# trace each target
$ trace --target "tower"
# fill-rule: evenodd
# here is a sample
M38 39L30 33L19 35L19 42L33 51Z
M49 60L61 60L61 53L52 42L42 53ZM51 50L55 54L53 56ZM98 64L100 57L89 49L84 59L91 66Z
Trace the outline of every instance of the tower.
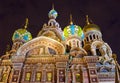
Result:
M94 79L93 82L94 80L98 82L98 81L102 81L105 80L100 78L102 78L101 73L104 77L104 75L108 75L109 76L109 74L111 74L114 76L110 78L114 81L115 71L114 72L115 66L115 65L114 61L112 57L112 51L110 47L107 43L103 41L102 36L102 34L99 27L95 24L89 22L89 20L88 16L86 16L86 21L88 23L84 26L83 31L85 35L84 42L84 48L87 52L89 57L90 56L92 56L96 57L94 56L98 57L98 61L97 59L96 62L90 64L90 62L89 58L85 58L88 60L89 74L90 79L94 78L96 78L96 80ZM97 73L96 75L92 75L91 71L93 71ZM107 77L107 76L105 77L107 81L110 81L109 77ZM92 83L92 80L90 80L91 82ZM97 70L96 68L97 66ZM95 66L92 66L93 65ZM111 73L112 72L114 73Z
M57 11L54 9L54 5L51 10L50 10L48 14L49 20L47 24L46 23L44 24L42 29L38 34L38 36L44 36L49 37L53 39L58 41L59 42L63 41L62 40L62 36L60 35L62 35L62 31L60 26L58 22L57 23L56 19L58 15Z
M70 15L70 24L64 28L63 32L63 36L65 44L67 51L66 49L66 54L67 54L69 58L68 59L66 69L66 78L65 83L69 83L74 82L72 83L81 82L81 83L84 82L82 78L84 76L82 75L86 73L82 71L83 67L81 65L77 64L78 63L72 65L72 63L76 60L82 60L85 55L86 57L87 53L83 48L82 46L82 42L84 38L84 34L82 28L79 26L74 24L72 19L72 15Z
M86 23L88 23L84 26L83 31L85 35L84 42L84 49L88 52L89 56L91 55L104 56L107 60L108 58L109 56L109 58L112 57L112 51L109 45L102 40L102 34L99 27L97 26L99 25L94 24L89 22L89 19L87 15L86 18Z
M70 15L70 25L66 26L63 31L63 35L65 40L66 49L67 47L71 48L69 49L72 55L77 57L81 57L87 54L83 48L82 47L82 41L84 38L84 34L81 27L77 25L74 25L72 19L72 15ZM80 52L77 54L76 55L76 51L82 51ZM82 54L79 54L80 53Z

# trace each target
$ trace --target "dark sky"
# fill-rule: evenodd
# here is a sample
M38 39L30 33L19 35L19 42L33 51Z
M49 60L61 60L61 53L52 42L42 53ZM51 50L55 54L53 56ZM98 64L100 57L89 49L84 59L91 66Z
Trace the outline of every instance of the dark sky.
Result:
M69 16L72 12L74 24L80 25L82 28L85 24L85 15L89 15L90 19L92 19L93 22L99 26L102 32L103 36L103 40L108 43L111 47L113 51L113 53L115 53L117 54L119 59L120 59L120 19L120 0L0 0L0 55L2 55L5 53L6 45L8 44L12 45L12 41L11 39L13 34L16 29L20 28L24 25L25 21L25 18L28 17L29 19L29 26L28 30L32 33L33 37L37 37L36 36L42 27L43 24L48 22L48 13L52 6L52 4L53 2L55 6L55 10L58 12L59 16L57 18L57 20L62 28L62 29L67 25L69 24Z

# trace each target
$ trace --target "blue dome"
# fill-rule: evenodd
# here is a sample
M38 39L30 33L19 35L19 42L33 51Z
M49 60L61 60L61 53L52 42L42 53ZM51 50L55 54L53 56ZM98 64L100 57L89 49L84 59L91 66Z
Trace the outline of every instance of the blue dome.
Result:
M49 18L54 18L55 20L58 15L58 14L53 8L51 11L50 9L49 15L48 13Z
M15 31L12 38L13 41L17 39L20 39L25 41L26 42L32 39L32 36L30 32L29 32L25 29L19 29Z

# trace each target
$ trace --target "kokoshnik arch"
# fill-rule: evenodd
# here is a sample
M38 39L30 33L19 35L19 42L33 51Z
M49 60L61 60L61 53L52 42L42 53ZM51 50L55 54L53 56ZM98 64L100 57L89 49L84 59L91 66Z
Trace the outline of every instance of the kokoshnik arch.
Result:
M27 32L28 19L26 19L26 23L24 27L19 29L14 32L12 39L13 43L12 47L5 55L1 56L0 61L0 83L120 83L119 76L119 72L120 68L119 65L116 60L116 55L111 53L113 52L112 51L110 47L102 38L102 34L98 25L94 24L90 22L88 16L86 16L86 23L83 29L79 26L74 24L72 21L72 15L70 15L70 24L64 28L63 32L60 26L56 19L58 15L57 11L53 8L51 9L48 15L49 19L48 23L44 24L42 29L41 29L38 34L36 38L32 38L32 34L28 31Z

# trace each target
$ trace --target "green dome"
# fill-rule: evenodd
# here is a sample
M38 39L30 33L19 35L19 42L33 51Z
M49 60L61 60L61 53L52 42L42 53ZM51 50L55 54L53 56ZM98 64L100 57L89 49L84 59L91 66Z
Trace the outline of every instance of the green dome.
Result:
M17 39L20 39L25 41L26 42L32 39L32 36L30 32L29 32L25 29L19 29L15 31L12 38L13 41Z
M85 32L89 31L94 30L100 31L100 28L95 24L89 24L85 26L84 25L83 31Z
M72 24L70 25L65 27L63 33L64 37L66 38L72 36L77 36L81 38L82 40L84 37L83 31L80 26Z

